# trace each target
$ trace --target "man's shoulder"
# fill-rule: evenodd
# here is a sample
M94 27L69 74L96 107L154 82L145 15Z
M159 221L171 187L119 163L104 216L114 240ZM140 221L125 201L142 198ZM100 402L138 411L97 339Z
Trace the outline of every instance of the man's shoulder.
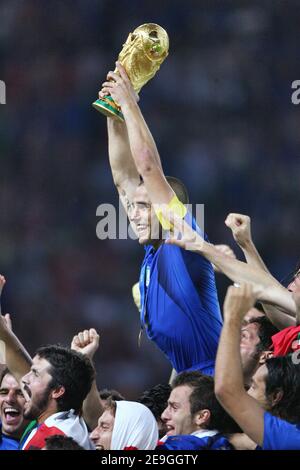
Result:
M0 432L0 451L3 450L18 450L19 446L19 441L16 439L2 434L2 432Z
M192 435L183 435L171 436L167 438L165 442L158 446L158 449L181 450L197 450L220 449L226 450L233 449L229 442L222 434L217 434L213 436L207 436L203 437Z
M264 438L263 449L267 450L271 450L275 449L280 450L285 450L300 449L300 422L297 424L293 424L269 413L265 411L264 418Z

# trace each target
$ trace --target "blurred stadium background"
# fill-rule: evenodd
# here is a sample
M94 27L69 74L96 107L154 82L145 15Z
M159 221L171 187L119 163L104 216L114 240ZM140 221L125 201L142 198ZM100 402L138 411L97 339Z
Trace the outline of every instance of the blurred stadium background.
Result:
M0 107L0 270L8 280L3 299L3 311L12 313L14 328L31 353L41 344L59 342L67 345L79 329L96 327L101 333L101 347L97 357L98 385L117 388L129 398L134 398L147 387L168 379L170 366L159 351L145 339L138 349L139 318L131 297L131 285L137 280L143 251L133 240L99 241L96 236L96 207L103 202L118 204L108 164L105 118L90 107L107 72L112 67L129 32L142 23L155 22L166 28L170 37L170 55L157 75L141 92L141 107L157 142L166 173L181 177L190 190L192 203L205 203L205 227L211 242L235 245L223 222L229 212L242 212L252 216L254 238L268 266L278 279L283 279L296 265L299 253L300 139L300 108L291 104L291 82L299 78L300 1L171 0L161 2L129 0L0 0L0 77L7 85L7 104ZM218 275L219 298L222 303L227 281Z

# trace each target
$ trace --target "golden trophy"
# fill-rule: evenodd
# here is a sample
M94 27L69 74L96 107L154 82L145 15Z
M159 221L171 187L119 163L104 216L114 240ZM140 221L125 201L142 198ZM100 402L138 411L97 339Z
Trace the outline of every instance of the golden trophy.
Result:
M135 91L139 93L141 89L156 73L167 56L169 47L169 40L167 32L159 25L151 23L147 23L136 28L128 37L119 55L118 60L124 67ZM93 105L98 111L107 116L116 118L124 122L124 118L120 108L114 101L111 96L106 96L105 98L96 100Z

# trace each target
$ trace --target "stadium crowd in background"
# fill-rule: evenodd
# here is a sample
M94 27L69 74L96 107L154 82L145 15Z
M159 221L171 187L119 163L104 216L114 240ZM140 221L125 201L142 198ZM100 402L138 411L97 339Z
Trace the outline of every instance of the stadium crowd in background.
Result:
M111 3L77 0L71 11L64 2L55 2L56 10L31 0L23 3L4 1L0 8L6 20L0 31L2 38L0 57L5 79L13 93L0 121L2 163L0 179L1 242L0 265L5 276L0 276L1 313L0 318L0 347L2 370L0 377L0 450L247 450L300 450L300 272L296 225L300 183L297 124L299 118L288 97L285 83L295 79L293 50L297 5L290 9L250 1L246 6L220 7L213 3L183 11L178 1L172 1L172 10L160 5L156 22L164 24L171 38L172 52L151 86L145 88L139 101L122 66L117 64L118 73L108 71L121 43L104 18L113 13ZM94 210L101 201L118 204L112 185L116 186L144 254L135 301L140 311L139 321L129 291L139 275L137 250L132 241L96 240ZM104 118L88 108L103 76L99 98L109 94L119 103L126 122L120 124L108 117L108 153ZM124 18L113 9L114 17L124 35L146 21L151 2L145 2L143 15L136 13L138 1L123 1L130 15ZM193 203L205 202L205 220L211 241L186 209L187 192L181 180L165 177L167 173L184 180ZM144 338L140 349L137 345L139 326L161 351L157 351ZM237 244L244 256L239 260L231 249Z

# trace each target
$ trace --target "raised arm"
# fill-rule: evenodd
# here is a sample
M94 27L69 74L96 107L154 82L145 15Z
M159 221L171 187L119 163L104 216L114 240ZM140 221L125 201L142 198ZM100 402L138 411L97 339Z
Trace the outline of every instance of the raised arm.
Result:
M232 258L223 254L212 245L208 243L202 238L183 220L174 213L163 210L164 217L170 221L176 231L177 235L180 234L180 239L177 237L172 237L166 241L166 243L175 244L185 249L196 252L209 260L227 276L234 282L239 283L244 282L251 283L255 288L258 300L278 306L291 315L296 316L296 306L292 294L286 289L270 274L261 269L254 268L248 264Z
M1 300L2 291L6 283L6 280L4 276L0 275L0 350L3 361L18 381L29 371L32 363L31 357L12 330L12 322L9 314L2 315Z
M111 80L103 84L103 92L111 94L112 98L120 105L126 124L130 148L131 152L138 174L142 176L148 194L152 203L163 204L167 204L171 201L175 194L164 176L158 151L151 133L144 119L140 109L134 97L134 91L125 70L118 62L117 66L119 74L110 71L107 77Z
M10 318L8 314L4 316L0 315L0 341L4 343L5 362L7 366L10 371L18 381L26 374L28 373L31 367L32 363L31 357L17 337L11 329L11 323Z
M109 161L112 173L114 183L118 191L120 198L125 210L127 210L128 201L130 201L134 192L140 181L140 178L131 154L126 124L113 118L107 118L108 142ZM104 88L99 93L99 97L100 99L108 95L108 92ZM137 95L133 95L134 100L138 99Z
M256 247L253 241L251 231L251 220L249 216L241 214L230 213L226 218L225 223L231 230L234 238L236 242L242 250L247 261L248 265L268 273L269 272ZM267 316L270 320L277 328L282 329L296 324L295 318L288 315L277 307L262 303L262 305Z
M249 284L243 284L238 288L233 286L229 287L224 304L224 323L222 331L217 354L215 374L215 392L218 399L224 408L233 418L238 424L246 435L256 443L261 446L263 442L264 430L264 410L257 401L246 393L244 386L243 379L242 364L240 352L240 339L242 322L245 315L254 304L255 298L252 288Z
M94 429L97 425L98 420L103 411L97 387L96 380L94 380L90 391L83 403L83 417L87 424L90 430ZM95 353L99 346L99 335L95 329L91 329L89 330L85 330L76 334L73 338L70 348L85 355L92 361Z
M249 216L241 214L230 213L227 217L225 221L226 226L230 228L232 232L234 239L238 245L242 250L248 264L259 269L263 269L264 271L269 272L269 271L261 257L253 241L251 231L251 220Z

